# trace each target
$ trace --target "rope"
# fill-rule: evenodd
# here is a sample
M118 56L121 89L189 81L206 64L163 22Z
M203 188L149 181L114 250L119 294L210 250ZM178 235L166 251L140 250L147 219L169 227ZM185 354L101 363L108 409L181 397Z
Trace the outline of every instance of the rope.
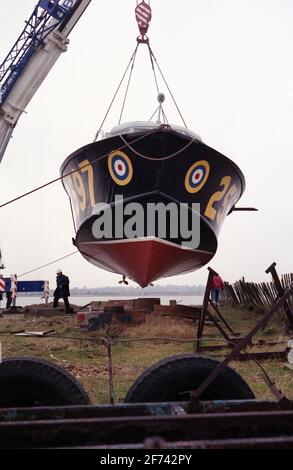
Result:
M133 148L132 143L127 143L127 142L121 134L120 136L121 138L127 147L138 156L148 160L157 161L158 159L159 158L151 157L147 156L140 153ZM169 155L165 157L160 158L160 160L167 160L172 158L183 152L189 148L194 142L198 140L198 139L194 137L191 141L179 150L174 153Z
M130 67L131 67L130 73L124 97L121 111L118 124L120 125L122 120L123 113L124 111L133 73L138 49L140 43L138 43L133 54L132 55L130 60L111 101L103 120L95 136L94 143L98 140L99 135L112 107L115 100L125 78ZM160 90L155 66L156 65L164 82L171 97L177 110L184 125L187 129L187 125L180 110L178 105L172 92L162 71L152 50L148 42L147 43L151 65L153 72L156 90L158 95L160 94ZM151 118L152 119L158 110L159 114L159 121L162 113L163 118L163 122L168 124L168 120L165 113L162 103L161 103L154 113Z
M138 44L135 51L132 63L132 65L128 82L125 94L123 103L119 120L119 126L121 123L122 117L125 107L126 101L128 94L132 77L133 72L135 64L136 57L137 53L137 48L138 50L139 42Z
M160 104L156 109L155 112L154 112L149 120L149 122L151 122L153 118L160 108Z
M104 118L97 132L95 137L94 142L96 142L103 126L106 120L114 102L119 91L121 87L127 73L133 60L136 55L139 45L138 43L133 54L132 55L130 60L120 82L114 95L109 106Z
M158 96L159 96L160 92L157 76L156 72L153 58L151 54L151 50L150 47L148 47L150 59L154 77L155 84ZM150 120L150 122L158 110L159 113L158 118L159 122L160 121L161 113L162 113L164 123L166 124L167 123L168 125L168 121L165 113L163 107L162 103L161 102L159 106L156 110L152 116Z
M134 68L138 49L140 43L138 42L125 71L121 79L112 99L102 122L95 136L94 143L98 140L99 135L112 107L115 100L125 78L130 67L131 67L130 73L124 97L121 111L119 119L119 126L121 123L123 114L130 86ZM158 95L160 94L160 90L155 66L156 65L161 76L177 110L184 125L187 129L187 125L181 112L179 107L163 73L151 48L148 41L147 43L151 65L153 72L155 84ZM158 110L159 114L159 121L162 113L164 123L169 123L164 110L161 102L160 105L152 116L151 120Z
M54 264L60 261L70 257L78 253L78 251L75 251L75 252L68 254L58 259L44 265L27 272L24 273L18 276L19 278L32 273L49 266Z
M168 126L169 126L168 120L165 113L163 108L161 104L156 108L156 109L154 113L152 115L148 122L152 122L152 120L157 112L159 111L162 112L164 124Z
M13 203L38 191L47 187L57 182L66 178L71 175L80 171L80 169L76 169L64 175L54 179L46 183L45 184L35 188L19 196L0 205L0 209ZM135 139L130 143L133 144L142 140L157 132L159 130L165 126L159 126L148 133ZM94 163L101 159L108 157L108 153L105 154L95 159L90 163ZM115 150L120 151L128 147L128 143L124 145Z
M160 67L155 56L154 55L149 43L148 44L149 52L157 67L169 92L171 97L184 125L187 129L187 126L186 121L185 121L177 103L173 94L168 84Z
M68 194L68 196L70 204L71 213L74 227L75 233L75 234L77 233L77 229L75 220L73 207L71 199L69 196Z
M154 62L151 52L150 46L148 45L150 60L151 60L151 64L154 76L155 83L158 95L159 95L160 91L158 83L158 81L155 69Z
M161 105L161 110L163 115L164 123L168 125L169 125L169 123L164 110L162 106Z
M0 205L0 209L19 200L36 192L49 186L50 185L54 184L54 183L59 181L63 177L59 177L55 179L48 182L43 185L33 189L33 190L27 192L9 201ZM73 173L80 170L75 170Z

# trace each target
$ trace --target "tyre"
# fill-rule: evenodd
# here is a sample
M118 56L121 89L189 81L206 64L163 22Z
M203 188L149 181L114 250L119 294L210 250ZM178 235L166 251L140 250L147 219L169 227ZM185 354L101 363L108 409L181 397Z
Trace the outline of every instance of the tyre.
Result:
M4 359L0 366L0 407L25 407L48 406L84 405L91 404L87 394L80 384L64 369L45 360L31 357L15 357Z
M175 401L188 401L190 398L190 391L194 391L209 375L219 363L218 361L208 358L195 355L173 356L155 364L144 372L134 383L128 392L124 402L129 403L154 402ZM229 400L254 399L255 397L253 393L241 376L232 369L225 365L225 368L201 396L200 400Z

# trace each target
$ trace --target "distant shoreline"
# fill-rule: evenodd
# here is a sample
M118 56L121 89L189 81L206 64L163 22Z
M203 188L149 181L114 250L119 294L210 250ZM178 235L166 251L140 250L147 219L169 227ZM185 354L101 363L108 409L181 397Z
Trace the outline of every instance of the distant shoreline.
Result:
M195 293L189 292L188 293L182 292L156 292L152 294L150 293L141 293L106 293L102 294L98 293L74 293L69 296L73 298L76 297L91 297L89 296L98 297L108 297L110 296L115 298L118 297L128 297L132 296L149 297L155 297L164 296L162 297L171 296L184 296L189 297L200 296L204 294L196 292ZM30 297L40 297L40 293L31 293L29 294L17 293L17 297L23 297L21 298ZM53 293L54 292L50 293L50 297L53 297Z
M205 287L199 284L194 286L186 285L180 285L168 284L165 286L159 285L149 286L144 289L138 286L111 286L95 287L91 288L86 286L82 287L71 286L70 290L72 298L77 297L106 297L110 298L129 297L163 297L169 296L174 297L189 296L203 296L205 291ZM40 297L41 293L32 293L19 291L17 294L18 297ZM54 288L50 287L49 293L50 297L54 297Z

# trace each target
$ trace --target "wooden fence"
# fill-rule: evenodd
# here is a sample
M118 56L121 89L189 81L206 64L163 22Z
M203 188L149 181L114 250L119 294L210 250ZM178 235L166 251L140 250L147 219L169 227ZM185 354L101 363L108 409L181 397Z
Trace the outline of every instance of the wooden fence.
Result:
M263 313L271 307L278 295L276 288L273 282L265 282L259 283L247 282L244 280L240 280L233 284L225 283L225 297L229 303L235 306L241 306L251 310L257 311L259 313ZM293 273L291 274L286 274L281 276L281 282L285 291L293 285ZM293 311L293 296L291 296L288 302ZM283 308L282 311L284 313Z

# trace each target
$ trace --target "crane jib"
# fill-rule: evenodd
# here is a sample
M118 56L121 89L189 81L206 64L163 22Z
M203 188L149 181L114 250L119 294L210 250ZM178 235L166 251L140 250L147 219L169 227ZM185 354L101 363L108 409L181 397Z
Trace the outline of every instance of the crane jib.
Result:
M64 18L70 11L75 4L77 0L62 0L64 1L56 0L50 0L52 1L44 0L39 0L38 5L36 5L49 13L50 13L51 17L52 17L59 20L63 20Z
M0 104L4 103L5 100L36 50L41 45L43 41L52 31L58 27L70 17L73 10L75 10L75 6L79 3L79 0L40 0L31 16L27 22L25 28L4 61L0 66Z

